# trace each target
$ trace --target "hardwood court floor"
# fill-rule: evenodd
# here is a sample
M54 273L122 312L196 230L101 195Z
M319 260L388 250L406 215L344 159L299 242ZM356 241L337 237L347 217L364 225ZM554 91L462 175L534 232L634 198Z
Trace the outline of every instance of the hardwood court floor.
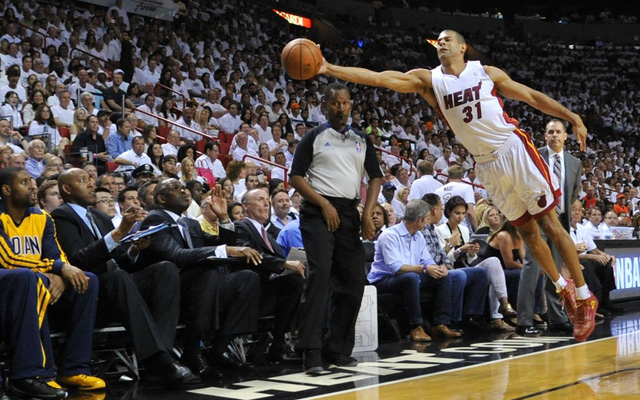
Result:
M264 363L251 372L228 374L222 379L210 379L197 386L178 391L165 389L145 382L108 382L108 392L92 394L72 393L70 398L89 400L117 399L162 400L170 399L201 400L237 399L242 400L266 399L281 400L323 399L340 400L415 400L442 399L449 400L547 399L578 400L603 399L640 399L640 311L628 310L625 314L609 318L599 325L588 342L579 344L569 337L543 336L539 338L523 338L512 335L481 334L454 341L438 341L428 344L415 344L407 341L381 344L375 352L354 354L361 363L355 368L333 368L323 374L310 376L302 372L301 366L286 367ZM631 310L640 310L637 306Z

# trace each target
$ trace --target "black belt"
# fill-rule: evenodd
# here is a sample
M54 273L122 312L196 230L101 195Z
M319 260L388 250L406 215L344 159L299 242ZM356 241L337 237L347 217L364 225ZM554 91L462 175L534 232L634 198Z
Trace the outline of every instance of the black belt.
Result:
M326 199L338 210L355 209L360 203L360 198L352 199L342 198L327 196L322 196ZM310 202L302 201L308 205L312 205L318 207Z

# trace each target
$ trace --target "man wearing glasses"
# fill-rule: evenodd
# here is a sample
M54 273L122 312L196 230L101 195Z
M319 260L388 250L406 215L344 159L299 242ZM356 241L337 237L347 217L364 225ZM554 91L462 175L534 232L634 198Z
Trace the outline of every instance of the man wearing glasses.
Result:
M46 146L42 140L37 139L30 142L29 147L27 151L29 156L25 164L25 168L31 177L37 178L41 175L44 170L46 165L43 159L45 152Z

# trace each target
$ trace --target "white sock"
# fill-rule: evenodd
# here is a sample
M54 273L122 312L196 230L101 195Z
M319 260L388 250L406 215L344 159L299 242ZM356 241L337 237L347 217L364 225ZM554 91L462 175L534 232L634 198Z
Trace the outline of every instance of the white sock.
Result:
M577 299L586 299L590 297L590 292L586 284L582 286L577 288L576 289L576 295Z
M553 283L555 286L557 291L561 291L567 284L567 282L561 274L559 278L559 279Z

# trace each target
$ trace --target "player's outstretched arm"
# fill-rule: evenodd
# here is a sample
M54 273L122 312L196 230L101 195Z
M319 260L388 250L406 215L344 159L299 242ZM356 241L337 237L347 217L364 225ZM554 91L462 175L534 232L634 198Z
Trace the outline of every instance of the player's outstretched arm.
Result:
M352 67L345 67L332 64L323 59L323 64L319 71L320 74L327 74L346 81L377 87L384 87L402 93L425 93L431 85L431 71L426 69L417 69L405 73L391 70L380 72L372 71L364 68Z
M586 151L586 144L587 130L582 120L578 114L574 113L555 100L546 95L527 86L519 83L513 80L503 71L495 67L485 66L485 70L491 78L499 92L504 96L512 100L523 101L535 108L545 113L570 122L573 127L573 132L578 140L582 151Z

